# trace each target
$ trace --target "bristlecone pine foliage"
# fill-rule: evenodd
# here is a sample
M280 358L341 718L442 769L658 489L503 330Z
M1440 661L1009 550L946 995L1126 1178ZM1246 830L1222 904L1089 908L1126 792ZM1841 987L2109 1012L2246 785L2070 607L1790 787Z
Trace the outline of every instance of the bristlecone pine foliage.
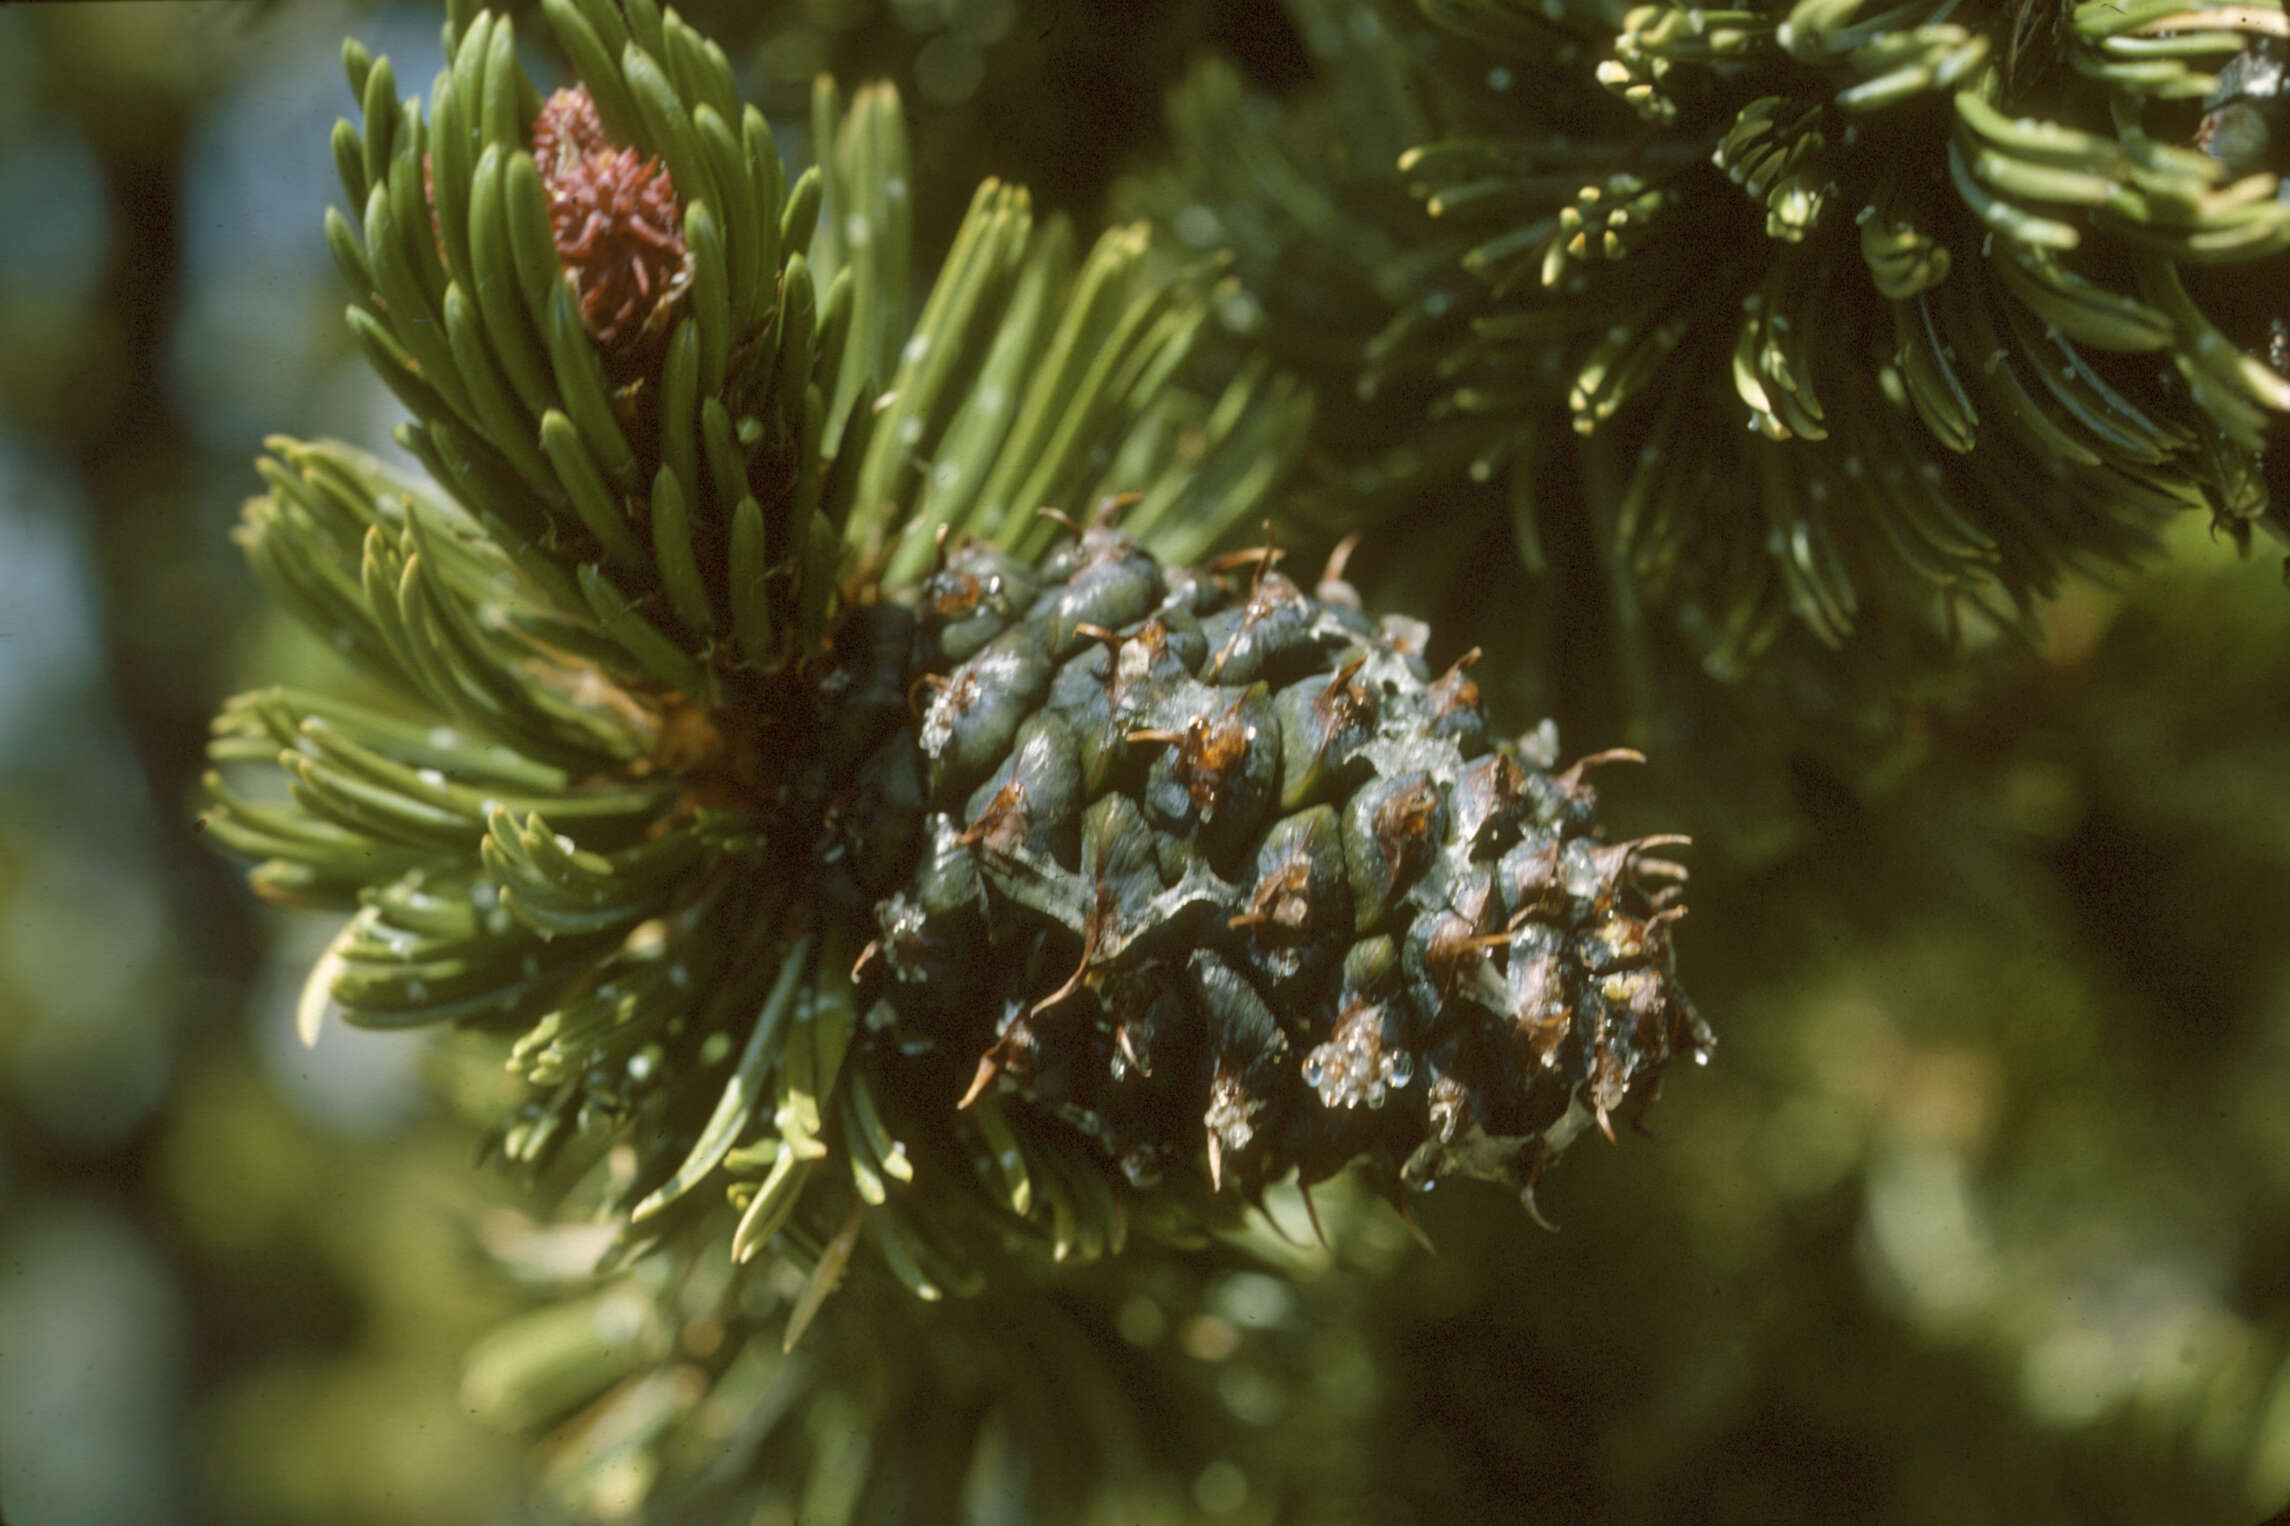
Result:
M1309 425L1305 399L1261 365L1204 399L1177 380L1215 293L1145 275L1141 230L1115 230L1082 255L1062 221L1036 226L1023 191L987 183L910 328L905 136L890 92L817 93L818 166L787 187L768 126L738 101L721 51L648 3L547 0L541 8L579 83L544 100L520 71L507 18L455 11L426 116L355 43L345 57L366 121L334 138L353 221L327 216L358 340L413 416L398 436L444 489L440 497L345 447L277 441L241 534L258 574L370 687L356 699L272 688L235 699L218 722L217 761L283 773L283 800L214 775L210 827L276 903L352 913L307 983L302 1024L455 1025L505 1034L522 1099L493 1135L505 1157L618 1228L612 1264L776 1253L810 1279L786 1324L791 1343L847 1268L887 1273L925 1300L981 1288L994 1267L1109 1253L1134 1229L1193 1235L1289 1172L1317 1181L1358 1157L1386 1193L1465 1172L1524 1191L1578 1129L1635 1117L1669 1059L1710 1046L1669 970L1679 870L1640 843L1600 843L1584 763L1558 773L1548 726L1514 747L1490 739L1466 659L1434 678L1415 622L1367 619L1335 572L1307 591L1265 549L1197 560L1252 519ZM1040 506L1091 505L1086 529Z
M1171 115L1182 171L1144 198L1182 239L1236 248L1259 340L1303 368L1346 368L1383 411L1428 401L1437 424L1365 457L1339 422L1322 439L1351 470L1321 498L1356 525L1443 472L1507 480L1523 556L1538 559L1550 483L1580 481L1600 549L1724 677L1745 674L1793 628L1827 645L2015 621L2066 574L2136 556L2165 515L2199 509L2241 541L2253 524L2290 525L2278 421L2290 406L2278 292L2290 225L2267 132L2286 21L2279 4L1873 4L1827 0L1726 9L1497 0L1292 0L1323 85L1285 112L1261 110L1213 66L1179 92Z

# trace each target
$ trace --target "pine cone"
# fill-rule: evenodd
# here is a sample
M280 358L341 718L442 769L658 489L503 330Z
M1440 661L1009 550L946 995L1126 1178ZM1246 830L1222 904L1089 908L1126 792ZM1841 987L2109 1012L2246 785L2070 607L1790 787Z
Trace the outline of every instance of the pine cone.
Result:
M689 254L680 235L680 212L673 180L657 159L642 159L633 148L615 147L606 136L592 97L582 88L552 93L533 124L531 150L548 193L550 221L557 257L576 287L581 315L612 371L643 373L649 348L664 338L690 282Z
M1101 528L1082 535L1032 577L964 555L923 588L925 646L962 660L936 687L918 736L929 770L928 846L918 878L877 907L894 1004L961 1057L984 1048L969 1094L1013 1094L1083 1130L1141 1188L1204 1157L1212 1187L1230 1179L1250 1194L1293 1169L1312 1182L1363 1156L1386 1191L1465 1171L1527 1189L1583 1120L1642 1108L1666 1059L1710 1044L1671 982L1666 926L1675 916L1674 867L1639 855L1650 843L1599 846L1582 764L1557 778L1540 771L1555 734L1494 748L1463 664L1429 681L1412 621L1369 622L1340 580L1309 596L1264 561L1244 592L1229 576L1164 568L1128 538Z

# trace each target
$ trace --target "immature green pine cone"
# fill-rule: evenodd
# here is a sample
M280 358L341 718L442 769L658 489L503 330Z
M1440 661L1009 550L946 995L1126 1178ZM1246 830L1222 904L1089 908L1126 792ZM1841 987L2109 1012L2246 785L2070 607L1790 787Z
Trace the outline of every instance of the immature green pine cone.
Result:
M1552 776L1548 727L1520 748L1492 745L1466 661L1430 680L1414 621L1370 622L1340 580L1307 594L1263 558L1248 577L1164 567L1124 535L1092 528L1032 574L989 554L958 555L921 590L925 649L952 673L933 679L918 738L929 776L928 846L917 874L876 909L899 1022L978 1062L969 1093L1013 1094L1083 1130L1140 1187L1204 1159L1210 1180L1253 1190L1295 1168L1308 1184L1363 1156L1387 1191L1462 1171L1526 1188L1581 1124L1642 1108L1667 1059L1711 1042L1672 982L1667 932L1681 870L1643 851L1675 839L1599 844L1583 764Z

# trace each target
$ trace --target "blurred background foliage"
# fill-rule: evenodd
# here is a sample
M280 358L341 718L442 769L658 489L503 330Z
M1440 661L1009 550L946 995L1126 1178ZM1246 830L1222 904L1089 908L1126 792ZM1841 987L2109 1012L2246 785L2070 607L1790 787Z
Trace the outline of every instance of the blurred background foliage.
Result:
M1684 823L1704 839L1682 957L1722 1043L1714 1065L1673 1081L1654 1144L1584 1149L1543 1195L1554 1237L1489 1193L1444 1189L1420 1205L1433 1256L1381 1211L1333 1209L1333 1251L1258 1245L1290 1278L1117 1263L1076 1284L1186 1414L1183 1443L1139 1459L1120 1519L1669 1521L2252 1522L2290 1498L2290 1106L2290 610L2275 563L2223 556L2190 520L2160 567L2116 589L2078 588L2046 609L2037 652L1916 696L1894 766L1862 776L1803 760L1759 786L1788 828L1744 849L1690 755L1612 781L1617 830ZM416 1045L337 1029L310 1052L292 1040L292 994L325 929L263 916L188 825L208 713L240 681L309 661L265 615L227 537L260 435L278 429L384 443L394 410L351 352L318 229L346 28L422 79L436 66L435 10L123 4L0 11L0 1306L0 1512L11 1524L506 1522L536 1519L524 1446L479 1424L460 1394L463 1352L530 1298L487 1255L523 1233L502 1184L469 1168L470 1135L424 1092ZM759 7L696 6L789 122L813 69L901 79L927 160L921 236L945 232L979 173L1010 174L1087 218L1116 174L1155 151L1165 88L1206 51L1263 93L1303 83L1308 53L1274 7L1175 0L815 0ZM1577 747L1602 746L1597 698L1542 693ZM1406 564L1422 510L1377 555ZM999 1520L982 1489L948 1518ZM1501 613L1450 611L1451 639Z

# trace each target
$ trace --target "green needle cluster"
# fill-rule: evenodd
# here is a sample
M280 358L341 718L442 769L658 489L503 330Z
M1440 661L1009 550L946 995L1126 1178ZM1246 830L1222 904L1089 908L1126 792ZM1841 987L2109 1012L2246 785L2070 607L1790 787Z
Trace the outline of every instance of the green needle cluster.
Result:
M1916 650L2022 620L2070 572L2115 566L2146 551L2168 516L2194 509L2235 535L2283 522L2275 430L2290 393L2273 362L2281 321L2260 295L2290 244L2290 211L2258 135L2227 130L2263 110L2237 96L2236 68L2285 28L2274 6L2026 6L1805 3L1733 10L1489 0L1297 0L1291 10L1314 53L1318 79L1282 111L1244 99L1230 72L1204 66L1170 108L1180 171L1142 179L1131 198L1172 230L1230 244L1254 296L1249 339L1324 368L1395 422L1364 452L1357 432L1321 436L1332 469L1309 504L1316 523L1371 524L1453 482L1505 483L1522 559L1537 568L1550 547L1552 500L1580 498L1596 555L1629 583L1611 617L1628 625L1642 599L1724 680L1806 646ZM1306 311L1341 307L1352 321L1305 332Z
M358 341L412 416L397 435L443 491L430 491L346 446L275 441L240 536L267 590L355 670L354 698L274 687L231 701L218 721L209 828L273 902L350 913L303 994L301 1027L457 1025L501 1034L523 1098L491 1135L511 1163L620 1225L619 1258L711 1239L746 1261L779 1233L831 1288L862 1225L882 1264L924 1298L978 1286L985 1258L1035 1242L1059 1257L1110 1250L1128 1227L1098 1174L981 1106L952 1121L902 1115L856 1033L853 923L829 882L881 866L820 860L816 803L859 770L881 718L909 714L903 670L874 662L869 608L911 596L950 539L1038 560L1056 532L1040 505L1122 503L1129 536L1188 559L1254 519L1309 422L1308 398L1262 365L1208 396L1182 383L1214 290L1147 274L1143 231L1118 228L1085 247L1064 219L1036 219L1023 189L983 184L935 281L923 290L907 228L909 143L895 94L819 87L812 126L821 162L791 180L761 114L740 105L722 51L646 1L550 0L541 9L605 140L544 167L532 150L547 105L520 68L509 18L455 8L429 101L399 100L388 61L345 50L365 124L334 137L344 189L363 219L327 218ZM598 330L576 256L628 231L567 225L567 173L674 195L662 274L639 283L652 306L612 336ZM921 1168L953 1189L910 1191Z

